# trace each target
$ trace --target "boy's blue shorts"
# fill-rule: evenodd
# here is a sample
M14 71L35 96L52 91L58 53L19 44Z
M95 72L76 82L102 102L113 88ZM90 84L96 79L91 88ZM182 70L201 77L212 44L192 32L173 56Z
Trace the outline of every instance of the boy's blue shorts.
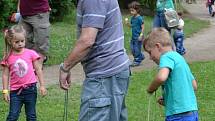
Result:
M189 112L178 114L173 115L169 116L167 116L165 121L198 121L198 111L189 111Z

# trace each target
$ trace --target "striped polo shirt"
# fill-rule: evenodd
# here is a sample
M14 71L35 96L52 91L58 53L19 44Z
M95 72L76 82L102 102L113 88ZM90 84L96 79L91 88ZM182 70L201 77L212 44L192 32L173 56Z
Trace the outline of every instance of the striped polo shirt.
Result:
M86 76L87 77L96 77L98 78L111 76L120 72L128 68L129 64L129 60L124 47L124 35L122 22L122 18L119 6L117 0L79 0L79 2L77 8L77 18L78 38L79 36L82 28L91 27L96 28L99 30L94 44L90 51L85 58L81 62L83 66Z

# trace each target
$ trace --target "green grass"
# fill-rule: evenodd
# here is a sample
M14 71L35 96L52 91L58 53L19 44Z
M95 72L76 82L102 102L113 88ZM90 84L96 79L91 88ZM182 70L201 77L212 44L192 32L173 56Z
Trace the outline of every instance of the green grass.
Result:
M69 19L73 17L67 17L67 19L62 22L53 23L51 27L50 34L50 42L49 59L47 63L47 65L60 64L58 63L62 62L72 48L76 40L76 33L77 33L76 29L76 25L72 24L74 19ZM203 28L205 28L209 26L209 22L204 21L200 20L185 18L185 28L184 33L185 31L185 37L190 37L192 34L197 32ZM129 27L125 26L124 25L125 39L125 47L128 53L130 53L129 44L131 37L131 30ZM147 16L144 18L145 22L145 35L151 30L152 26L152 17L147 17ZM0 35L0 58L2 57L3 49L4 42L2 36L2 32ZM125 17L129 17L128 15L124 15L123 19L123 21Z
M215 71L214 64L215 66L215 61L211 61L209 62L195 62L190 65L192 71L198 82L198 88L197 95L199 111L200 121L215 121L215 116L214 118L215 110L215 96L213 84L215 80L214 70ZM149 97L146 93L146 89L156 72L156 69L152 69L154 70L145 71L137 73L133 73L132 76L126 101L128 109L129 117L129 121L146 121L148 115ZM48 95L45 97L38 97L37 110L38 117L38 121L62 121L63 117L64 105L64 92L56 84L48 88ZM80 101L81 86L76 84L70 88L69 93L69 103L68 107L69 113L69 119L77 120L78 116ZM163 107L159 107L156 103L156 101L154 94L151 98L150 115L150 121L164 121L164 116ZM0 121L5 120L8 112L8 105L0 99ZM23 109L19 121L25 121L24 108ZM159 95L160 91L157 91L157 97L161 96Z

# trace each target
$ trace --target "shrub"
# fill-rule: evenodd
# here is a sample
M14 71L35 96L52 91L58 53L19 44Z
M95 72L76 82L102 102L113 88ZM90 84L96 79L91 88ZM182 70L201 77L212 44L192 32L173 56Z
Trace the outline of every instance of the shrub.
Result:
M2 28L9 24L8 17L13 13L11 12L15 12L17 9L17 0L1 0L0 3L0 9L1 7L0 16L0 28Z
M155 8L156 4L156 0L118 0L119 4L122 9L127 9L128 8L128 4L132 2L133 1L139 1L137 2L141 3L142 8L141 6L142 10L143 8L142 14L147 15L148 15L152 16L154 13Z
M68 14L74 10L75 6L74 4L78 4L73 0L49 0L50 7L52 8L51 14L50 16L50 20L53 21L59 21L63 20L64 16ZM8 20L8 17L13 13L11 12L16 12L17 8L17 1L19 0L0 0L0 9L1 7L0 16L0 28L6 27L5 26L10 24Z
M154 15L155 10L156 6L156 0L139 0L140 4L141 3L143 11L142 11L144 15L146 15L150 16Z
M74 4L73 0L49 0L49 3L52 10L51 12L51 16L50 17L51 21L62 21L65 15L68 15L75 7L74 8Z

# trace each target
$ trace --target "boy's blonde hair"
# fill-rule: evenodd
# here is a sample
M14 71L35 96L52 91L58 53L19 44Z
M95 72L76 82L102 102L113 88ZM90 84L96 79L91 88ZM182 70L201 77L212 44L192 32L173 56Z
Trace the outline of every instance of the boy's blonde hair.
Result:
M8 29L5 30L4 35L5 44L4 55L4 59L7 59L9 55L12 48L12 39L20 39L20 36L16 34L23 34L23 37L21 36L22 39L25 39L26 33L25 28L24 30L23 26L19 25L14 25Z
M169 32L164 28L162 27L158 28L156 28L152 29L152 30L147 36L144 40L143 45L144 50L146 50L147 52L147 50L152 48L154 47L156 43L160 43L163 46L172 46L172 43Z

